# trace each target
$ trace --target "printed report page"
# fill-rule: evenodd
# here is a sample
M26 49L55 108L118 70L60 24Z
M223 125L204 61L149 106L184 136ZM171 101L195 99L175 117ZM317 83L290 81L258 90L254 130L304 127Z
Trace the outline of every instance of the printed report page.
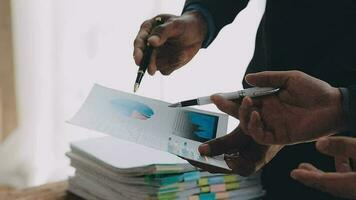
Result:
M69 120L69 123L108 134L118 138L168 152L187 158L194 160L204 161L200 156L197 149L200 144L225 134L227 129L227 116L222 114L215 113L189 108L184 109L180 108L172 108L168 107L169 103L157 100L131 94L104 87L96 84L92 89L89 95L79 110L73 118ZM222 161L222 166L218 166L225 168L227 167L224 161Z

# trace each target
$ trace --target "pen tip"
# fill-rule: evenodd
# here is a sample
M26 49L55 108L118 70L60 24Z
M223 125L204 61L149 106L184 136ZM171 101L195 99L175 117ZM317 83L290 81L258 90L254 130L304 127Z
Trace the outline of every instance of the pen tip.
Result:
M134 93L136 93L140 85L137 83L135 83L134 88Z

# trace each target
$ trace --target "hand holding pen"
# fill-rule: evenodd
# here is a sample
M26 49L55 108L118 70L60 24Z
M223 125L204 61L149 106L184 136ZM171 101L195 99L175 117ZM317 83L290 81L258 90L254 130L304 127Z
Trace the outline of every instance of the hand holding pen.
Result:
M156 71L160 71L164 75L168 75L177 69L189 62L199 50L205 38L207 27L206 23L200 14L196 11L186 12L180 16L168 15L160 15L152 19L146 21L142 24L140 29L134 42L134 57L136 65L141 66L147 47L148 42L153 48L151 57L149 55L147 70L150 75L154 75ZM160 18L164 23L161 25L156 25L156 18Z
M136 92L137 91L139 87L143 77L150 63L151 58L153 51L153 47L147 41L146 48L144 51L143 57L138 70L136 80L134 86L134 92ZM154 22L152 25L153 28L163 24L163 22L161 17L156 17L158 18L155 18Z

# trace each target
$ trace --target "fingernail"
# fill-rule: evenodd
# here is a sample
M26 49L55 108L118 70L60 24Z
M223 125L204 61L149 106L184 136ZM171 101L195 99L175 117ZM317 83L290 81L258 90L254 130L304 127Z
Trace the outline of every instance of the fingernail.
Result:
M297 180L297 177L295 173L295 170L293 170L290 174L290 175L292 179Z
M215 94L211 95L210 98L211 100L215 99L217 95Z
M215 102L217 97L219 96L215 94L214 94L210 96L211 101Z
M319 139L316 144L317 148L321 150L326 150L328 148L329 144L329 140L325 138L321 138L323 139Z
M148 71L149 75L153 76L156 72L157 71L150 71L152 70Z
M247 110L248 106L248 104L247 97L244 97L241 102L241 104L240 108L243 110Z
M246 98L246 103L247 101L248 106L252 106L253 105L253 101L252 101L251 97L247 96L248 97L244 97Z
M210 151L210 148L208 144L203 144L199 146L198 151L201 153L199 154L205 155L209 155Z
M296 180L296 178L293 172L290 174L290 175L292 179Z
M248 74L245 76L245 80L248 85L253 86L249 81L248 78L249 80L250 74Z

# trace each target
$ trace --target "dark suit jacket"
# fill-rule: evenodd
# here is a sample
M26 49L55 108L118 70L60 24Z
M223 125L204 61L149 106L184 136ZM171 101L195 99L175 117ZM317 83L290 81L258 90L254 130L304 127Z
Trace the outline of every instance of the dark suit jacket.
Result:
M350 132L356 133L356 0L267 0L266 11L259 27L256 39L256 47L254 55L247 69L246 73L256 72L268 70L274 71L279 70L299 70L327 82L335 87L347 87L349 91L350 108L349 123ZM335 171L333 159L317 152L313 143L290 146L284 148L264 169L262 177L263 184L267 191L267 199L336 199L326 194L306 187L291 179L289 175L290 171L295 168L302 162L310 162L324 171ZM211 13L218 32L222 28L233 21L237 14L248 5L248 0L187 0L185 6L196 3L204 7ZM244 81L243 86L248 87ZM342 133L347 136L350 133Z

